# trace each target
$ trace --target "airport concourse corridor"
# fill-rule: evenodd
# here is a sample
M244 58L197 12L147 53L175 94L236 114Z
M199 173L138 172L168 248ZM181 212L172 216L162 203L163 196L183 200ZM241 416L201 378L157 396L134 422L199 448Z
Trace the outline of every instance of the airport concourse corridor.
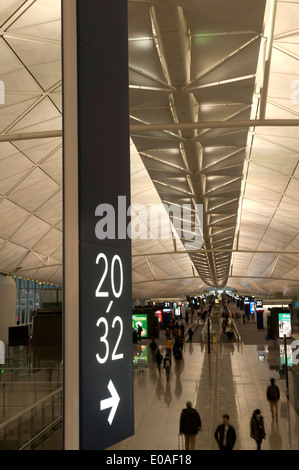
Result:
M207 343L199 342L185 343L180 369L176 371L176 366L173 360L170 381L167 382L163 368L160 376L149 349L150 340L143 340L135 346L135 357L143 357L142 365L134 368L135 412L135 435L109 448L108 450L178 450L179 419L182 409L186 407L186 402L190 400L199 413L202 421L202 429L196 437L195 450L218 450L214 435L217 426L222 423L222 414L229 414L230 424L235 428L237 439L234 450L256 450L256 443L250 436L250 418L255 409L260 408L265 422L266 438L262 443L261 450L299 450L299 426L298 417L291 402L287 398L285 391L285 381L280 379L278 367L272 367L275 362L279 363L279 356L274 360L270 345L219 342L211 345L209 354ZM266 390L271 377L275 378L281 392L278 421L272 420L269 403L266 398ZM162 332L159 340L161 352L165 353L164 336ZM260 360L261 354L265 359Z

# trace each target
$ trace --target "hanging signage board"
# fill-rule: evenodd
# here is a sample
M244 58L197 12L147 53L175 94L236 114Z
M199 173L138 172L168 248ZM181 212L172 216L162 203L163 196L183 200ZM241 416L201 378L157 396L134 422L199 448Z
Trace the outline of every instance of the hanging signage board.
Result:
M256 311L264 311L263 305L263 301L261 300L256 300L255 305L256 303Z
M66 182L73 165L77 164L78 172L76 184L64 186L65 200L72 191L78 202L78 233L72 248L64 242L65 256L71 259L70 249L75 253L78 246L79 360L79 450L102 450L134 434L132 329L131 241L126 230L129 223L127 210L130 205L130 144L129 139L127 2L120 0L63 0L63 23L73 5L76 18L76 27L71 44L76 44L76 73L70 77L67 72L68 52L64 47L64 92L66 96L73 81L77 78L76 104L77 108L76 116L70 113L66 97L64 101L64 128L68 128L68 122L76 117L77 154L71 153L70 164L65 161L64 177ZM68 270L69 276L65 275L65 291L69 299L72 273ZM112 212L115 216L116 226L113 233L113 223L107 224L107 215ZM68 223L65 223L65 238L69 232ZM66 371L72 366L66 361ZM67 217L71 218L77 215L67 213ZM64 39L69 32L64 29ZM69 207L65 201L65 211ZM65 403L68 407L66 395Z

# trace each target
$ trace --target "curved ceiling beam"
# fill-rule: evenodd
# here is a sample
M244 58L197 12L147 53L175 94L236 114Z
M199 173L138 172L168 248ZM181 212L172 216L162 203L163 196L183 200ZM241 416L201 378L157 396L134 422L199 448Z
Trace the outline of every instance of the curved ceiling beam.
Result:
M264 120L258 119L256 120L249 120L227 121L209 121L201 122L167 123L148 124L146 125L141 124L131 125L130 128L131 133L145 131L180 130L206 129L229 128L235 128L264 127L299 127L299 119L266 119Z

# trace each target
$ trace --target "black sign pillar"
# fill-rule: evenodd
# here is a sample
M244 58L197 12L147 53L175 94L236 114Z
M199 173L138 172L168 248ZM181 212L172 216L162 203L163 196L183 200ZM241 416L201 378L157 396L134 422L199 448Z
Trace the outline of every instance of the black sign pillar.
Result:
M257 329L262 329L264 328L263 315L264 310L263 305L263 301L261 300L256 300L256 313L257 325Z
M134 433L133 398L132 318L131 260L131 242L127 233L128 221L127 215L130 202L130 169L129 138L127 1L120 0L63 0L64 164L64 234L65 354L64 358L65 374L64 392L65 416L64 436L66 449L98 450L106 448ZM78 366L78 375L72 370ZM74 430L76 438L70 437Z

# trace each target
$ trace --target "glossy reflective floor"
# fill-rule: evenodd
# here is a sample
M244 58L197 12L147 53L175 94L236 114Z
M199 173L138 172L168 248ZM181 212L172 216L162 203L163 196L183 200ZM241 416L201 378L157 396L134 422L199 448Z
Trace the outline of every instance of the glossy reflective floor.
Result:
M160 377L149 350L150 340L144 340L133 346L134 376L135 434L127 439L109 448L109 450L177 450L180 413L189 399L199 412L202 420L202 430L198 435L196 441L196 449L209 450L217 449L214 432L224 413L230 414L230 422L235 428L237 436L235 450L256 450L256 444L249 436L249 421L254 409L260 408L265 419L266 437L262 444L262 450L299 450L299 379L298 366L293 366L288 372L288 388L284 376L280 374L282 361L281 352L281 343L275 346L266 339L266 330L257 330L256 322L245 324L241 323L237 325L244 341L238 343L219 342L211 345L209 354L207 343L201 342L201 331L203 324L199 324L194 334L193 343L185 343L182 360L178 370L173 363L170 381L167 382L163 369ZM62 370L60 362L44 362L35 367L30 352L24 355L24 351L19 351L19 361L23 361L14 375L8 369L0 376L0 430L3 435L5 423L17 414L28 409L28 413L22 416L22 436L30 436L37 426L61 415L61 400ZM270 377L275 377L281 391L278 420L272 420L269 404L266 398L266 391ZM33 448L39 450L58 450L63 448L62 439L62 431L61 426ZM9 428L9 442L1 443L8 448L17 448L20 443L20 425ZM158 341L161 352L165 351L165 337L162 333ZM38 414L35 409L33 415L31 409L38 401L40 404Z
M279 347L273 348L272 342L265 339L266 330L256 330L256 323L239 326L248 342L253 343L262 340L264 344L224 343L212 344L209 354L207 344L196 342L196 333L192 343L185 343L183 357L179 371L173 364L171 378L167 383L164 372L159 376L156 365L153 361L148 348L149 341L143 340L135 349L136 358L141 356L145 358L139 367L135 367L134 373L135 407L135 435L109 448L109 450L178 450L178 435L180 414L185 405L186 401L190 400L199 412L202 422L202 430L196 437L196 449L209 450L217 449L214 432L218 424L222 423L222 415L225 413L230 415L230 424L235 428L237 436L235 450L256 450L256 445L249 433L249 424L251 415L256 408L260 408L265 419L266 437L262 444L261 450L299 450L299 422L295 409L298 398L298 370L288 373L288 389L284 377L279 373L281 360ZM275 378L281 391L278 421L272 419L269 404L266 398L266 390L271 377ZM162 336L159 341L162 352L166 349Z

